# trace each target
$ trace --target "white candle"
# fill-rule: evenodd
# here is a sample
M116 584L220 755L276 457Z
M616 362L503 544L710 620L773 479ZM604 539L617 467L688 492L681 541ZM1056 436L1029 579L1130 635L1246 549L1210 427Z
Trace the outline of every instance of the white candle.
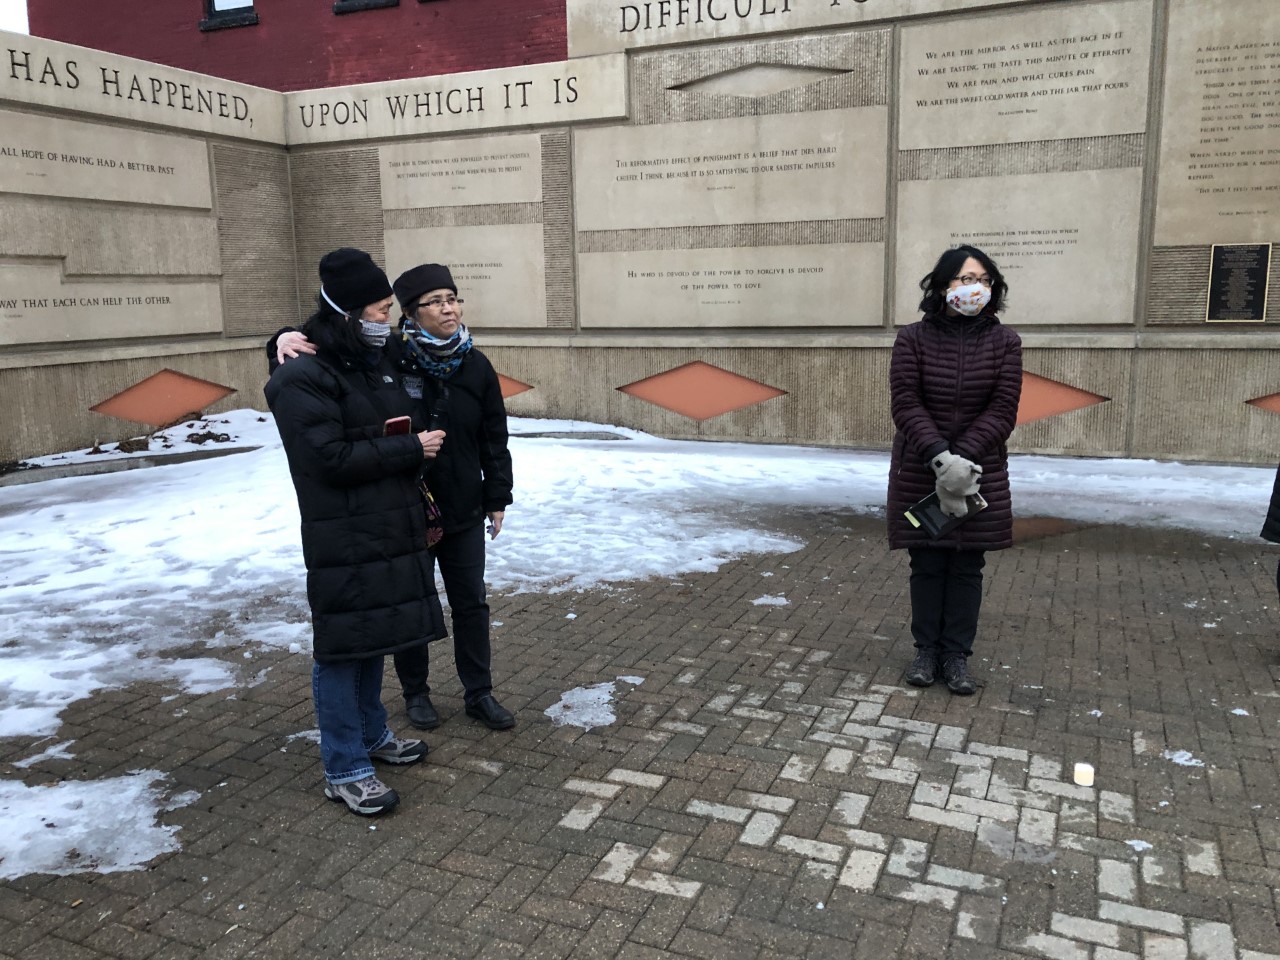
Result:
M1074 782L1078 785L1089 787L1094 785L1094 769L1092 765L1082 762L1077 762L1074 766Z

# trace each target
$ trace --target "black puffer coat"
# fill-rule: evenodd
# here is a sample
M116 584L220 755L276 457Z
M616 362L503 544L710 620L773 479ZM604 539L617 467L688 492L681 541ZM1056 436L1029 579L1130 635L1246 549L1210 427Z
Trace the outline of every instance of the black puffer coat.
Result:
M1266 518L1260 536L1264 539L1273 542L1280 542L1280 469L1278 467Z
M475 347L468 352L457 370L446 381L422 374L403 343L393 337L392 346L400 352L399 364L407 391L423 400L419 415L427 420L435 409L444 413L440 428L447 432L439 455L427 465L427 484L441 511L446 534L468 529L482 522L488 512L503 511L512 501L513 475L509 450L506 411L497 374L488 358Z
M384 353L373 367L345 361L323 351L317 356L300 356L277 368L264 390L285 447L301 513L303 548L313 620L315 660L338 661L395 653L446 635L425 535L425 518L417 480L425 458L415 435L382 436L385 419L415 413L416 405L404 392L398 370ZM414 430L426 427L415 417Z
M1006 442L1015 426L1022 382L1021 338L991 314L973 318L930 316L899 331L894 345L890 372L891 412L897 430L891 455L887 515L891 548L924 547L977 550L1003 549L1012 545L1012 515ZM940 452L947 449L984 467L979 489L989 507L937 541L910 525L902 515L909 507L935 491L935 475L929 463Z

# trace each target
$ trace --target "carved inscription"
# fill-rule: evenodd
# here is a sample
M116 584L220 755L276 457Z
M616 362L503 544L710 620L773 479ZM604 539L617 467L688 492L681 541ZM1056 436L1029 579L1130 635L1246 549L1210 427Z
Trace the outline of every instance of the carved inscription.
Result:
M207 147L198 140L0 110L0 191L28 194L204 208L212 206Z
M811 115L791 114L678 123L652 126L581 130L575 138L578 228L584 230L822 220L883 216L885 202L883 187L887 115L884 107L866 107Z
M1140 215L1141 170L1131 168L1018 176L904 182L899 189L896 320L904 324L919 319L920 279L946 247L967 242L987 252L1003 273L1010 289L1005 319L1018 326L1046 324L1081 325L1132 323Z
M569 53L573 58L634 48L856 24L926 14L1028 2L1033 0L566 0Z
M618 253L589 253L579 255L582 327L650 329L656 327L687 327L692 314L700 327L842 326L880 325L882 321L883 244L876 243L725 249L645 251Z
M287 132L290 144L348 141L381 137L398 137L624 117L626 113L626 57L618 55L446 75L287 93Z
M107 282L70 282L63 279L60 265L53 263L29 263L0 265L0 347L73 341L80 343L127 337L158 336L217 332L221 330L220 288L216 282L176 283L170 280Z
M1155 241L1161 245L1216 242L1274 241L1280 209L1280 6L1269 0L1239 0L1204 17L1198 4L1174 3L1171 13Z
M542 197L541 162L541 138L536 135L466 139L385 145L379 151L382 202L383 209L399 209L540 201Z
M22 103L59 107L246 138L283 142L283 127L280 115L281 93L34 37L7 35L7 42L0 45L0 98Z
M465 322L470 327L487 329L545 327L547 322L544 239L542 224L506 224L502 225L456 226L387 230L385 234L385 248L389 275L393 277L418 263L435 261L448 265L465 303Z
M906 28L903 32L901 148L908 149L1031 141L1142 132L1145 120L1151 17L1149 0L1133 0L1088 8L1087 17L1079 11L1038 10L1004 16L995 30L990 19Z

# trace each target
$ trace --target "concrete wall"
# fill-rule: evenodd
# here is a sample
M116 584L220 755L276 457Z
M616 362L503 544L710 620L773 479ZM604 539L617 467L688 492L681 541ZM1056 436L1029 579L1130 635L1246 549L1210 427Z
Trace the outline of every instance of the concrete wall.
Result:
M261 405L260 339L309 309L319 256L339 244L365 247L394 274L418 261L450 262L467 298L467 321L503 375L528 387L508 399L513 414L607 421L674 437L884 447L891 439L885 383L895 329L916 319L917 282L944 247L968 240L991 252L1012 286L1004 319L1023 335L1028 396L1049 416L1019 425L1012 442L1018 451L1270 463L1280 449L1279 270L1265 264L1280 234L1280 63L1262 38L1280 32L1280 4L1259 0L1207 6L1188 0L911 0L825 5L778 0L711 6L725 17L684 18L653 5L569 0L564 25L570 60L340 85L285 94L227 88L253 109L255 123L183 110L181 83L203 90L219 82L125 61L78 62L79 89L52 88L44 58L64 81L73 49L38 40L16 78L0 74L0 104L83 143L79 122L169 137L154 143L189 168L183 191L140 193L124 182L105 195L74 179L58 196L16 188L0 162L0 278L57 265L63 282L165 282L196 299L181 319L141 313L132 337L114 315L96 318L106 344L80 348L63 371L64 344L85 328L58 317L44 341L10 319L0 342L0 393L21 398L1 460L101 437L103 420L81 410L138 372L168 367L236 387L233 404ZM52 419L45 403L27 404L34 376L76 392L76 409ZM144 74L145 99L119 96L112 70Z

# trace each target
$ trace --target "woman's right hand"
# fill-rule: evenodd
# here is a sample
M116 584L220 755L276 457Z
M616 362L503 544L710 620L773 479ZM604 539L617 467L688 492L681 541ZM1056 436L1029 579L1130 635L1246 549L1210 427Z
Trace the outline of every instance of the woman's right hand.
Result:
M303 353L313 355L317 352L315 347L304 334L299 331L289 331L281 334L277 339L277 362L283 364L287 359L296 357Z
M443 441L446 435L445 431L439 430L433 431L424 431L416 435L422 446L425 459L432 459L436 457L442 447Z

